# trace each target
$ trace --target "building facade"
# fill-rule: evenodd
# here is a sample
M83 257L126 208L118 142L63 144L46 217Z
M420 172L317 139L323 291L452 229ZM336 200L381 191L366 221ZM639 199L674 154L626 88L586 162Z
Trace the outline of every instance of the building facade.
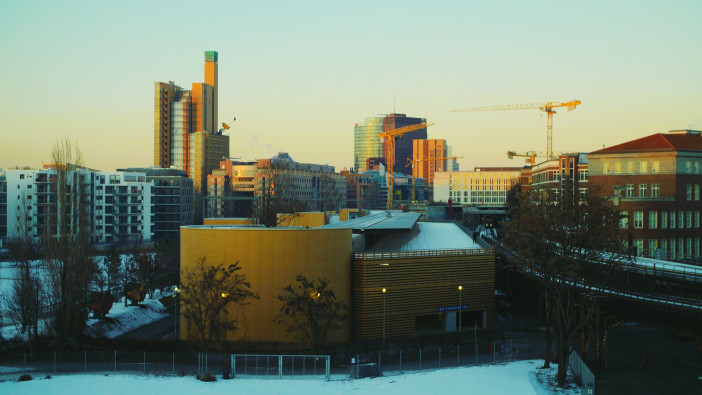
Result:
M446 202L450 199L454 204L473 205L491 205L502 206L506 205L507 192L516 184L520 183L521 167L477 167L472 171L442 172L436 172L434 187L434 202Z
M371 158L383 157L383 144L379 135L383 130L383 117L367 117L362 124L356 123L354 127L354 171L361 173L372 169L368 168L368 160Z
M152 201L153 205L152 211L153 215L153 241L161 241L179 239L180 226L192 225L194 216L193 207L194 188L192 179L188 178L184 171L175 169L165 169L153 167L147 168L135 168L121 169L117 171L141 173L146 174L146 181L153 183Z
M559 155L555 158L530 166L525 166L522 170L521 174L523 189L526 190L536 189L544 191L548 191L556 198L565 191L572 193L578 194L580 200L585 200L588 192L589 178L589 165L586 153L566 153Z
M174 168L182 170L193 180L196 192L205 191L207 174L217 168L220 160L229 156L229 136L223 135L223 129L218 129L218 52L208 50L205 54L205 83L192 83L191 91L184 89L172 82L155 82L154 166L164 168Z
M429 185L433 185L435 173L441 171L453 171L453 160L440 158L447 158L449 150L445 140L441 139L415 139L413 142L413 161L412 176L427 179Z
M412 175L412 171L410 167L406 167L408 158L411 159L413 154L413 140L420 139L427 140L427 127L406 133L395 140L395 152L394 173L402 173L406 175ZM383 132L423 122L427 122L425 118L408 117L404 114L391 113L383 118ZM387 153L384 140L383 142L383 152L382 156L387 159Z
M700 217L702 210L701 190L702 182L702 138L699 131L687 130L656 134L592 152L588 155L589 165L589 184L597 187L598 193L611 198L622 214L621 227L627 233L626 240L637 256L647 256L670 260L700 262L700 239L702 232Z
M373 208L375 205L375 198L378 192L376 188L379 188L378 184L374 183L371 176L367 174L361 174L345 170L340 173L345 176L347 189L346 198L348 208Z
M67 218L73 223L78 223L77 216L84 215L83 219L89 228L90 240L93 244L136 243L151 241L153 234L152 192L153 183L147 182L145 173L107 172L98 172L87 169L59 170L51 168L39 170L12 170L7 172L7 239L25 237L37 243L44 237L56 236L59 228L57 214L61 201L71 201L76 202L67 212ZM60 197L59 177L65 177L67 187L65 200Z

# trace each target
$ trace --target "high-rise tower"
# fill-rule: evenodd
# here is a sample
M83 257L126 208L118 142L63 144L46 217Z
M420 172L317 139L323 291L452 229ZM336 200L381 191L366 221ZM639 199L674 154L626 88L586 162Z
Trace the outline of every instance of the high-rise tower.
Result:
M155 82L155 139L154 164L159 167L166 168L174 167L185 171L193 181L196 192L206 191L207 174L212 170L217 168L221 159L229 156L229 136L225 136L218 128L218 53L214 51L205 51L205 81L201 83L193 83L191 90L186 90L172 82Z

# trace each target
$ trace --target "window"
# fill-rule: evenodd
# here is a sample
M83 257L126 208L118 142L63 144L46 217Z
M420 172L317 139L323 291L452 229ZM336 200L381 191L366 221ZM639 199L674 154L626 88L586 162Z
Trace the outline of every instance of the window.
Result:
M633 161L629 161L631 162L628 162L628 173L634 173L634 171L635 165Z
M662 229L666 229L668 226L668 214L666 211L662 211L661 214L661 227Z
M658 173L660 171L659 168L659 161L653 161L652 163L652 167L651 171L654 173Z
M670 214L670 227L671 229L675 229L676 227L676 216L674 211L671 211Z
M621 173L622 167L622 166L621 162L617 161L616 163L615 161L615 173Z
M604 165L604 172L605 174L610 173L611 169L610 168L610 164L609 162L605 162Z
M640 198L644 198L647 197L647 184L639 184L639 196Z
M641 211L635 211L634 214L634 220L633 218L634 223L633 225L634 229L642 229L643 227L643 212Z
M620 228L624 229L628 228L628 211L623 211L621 212L620 223Z
M691 211L687 211L686 214L686 226L687 228L691 228L692 226L692 213Z
M694 199L695 201L699 201L700 199L700 184L695 184L694 187Z
M692 184L686 184L686 199L687 201L691 201L692 199Z
M673 238L670 239L669 248L670 246L669 252L669 256L671 259L675 259L676 255L676 246L675 239Z
M658 226L658 213L655 211L650 211L649 214L649 228L652 229L656 229Z
M684 211L679 211L678 214L678 228L681 229L685 227L685 224L684 219L685 221L684 215Z
M634 246L636 250L636 256L642 256L643 254L643 240L641 239L637 239L635 240L634 241Z
M684 259L685 252L685 248L684 239L682 238L678 238L678 258L682 259L683 257Z
M660 184L652 184L651 189L651 197L656 198L660 197Z
M688 160L686 162L686 169L688 173L692 173L692 161Z
M628 198L632 198L634 194L634 185L632 184L627 184L626 187L626 197Z
M700 257L700 238L695 238L694 241L694 256L698 258Z
M655 239L649 239L648 247L649 251L649 255L651 258L655 258L658 247L658 241Z
M647 162L643 161L641 162L640 163L640 173L646 173L647 171Z
M24 179L25 177L25 175L24 174L20 174L19 177L19 179Z
M687 238L686 241L687 248L686 249L688 256L692 256L693 255L692 246L692 238Z
M579 191L579 198L582 202L583 201L587 200L587 189L585 188L580 188Z
M663 259L667 259L667 254L668 248L667 243L667 239L661 239L660 243L660 247L661 253Z
M588 179L588 170L579 170L579 180L582 181L587 181Z
M695 211L694 214L694 226L695 228L699 228L700 226L700 211Z

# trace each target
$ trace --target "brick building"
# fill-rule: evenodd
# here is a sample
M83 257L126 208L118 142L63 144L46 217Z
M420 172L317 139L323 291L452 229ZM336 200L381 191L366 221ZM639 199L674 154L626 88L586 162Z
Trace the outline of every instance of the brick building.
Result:
M699 131L682 130L656 134L592 152L587 157L589 164L589 184L599 188L599 193L612 198L614 203L624 215L620 226L627 231L627 243L634 248L637 256L650 256L670 260L700 262L700 238L702 231L700 224L700 213L702 209L700 190L702 183L702 138Z

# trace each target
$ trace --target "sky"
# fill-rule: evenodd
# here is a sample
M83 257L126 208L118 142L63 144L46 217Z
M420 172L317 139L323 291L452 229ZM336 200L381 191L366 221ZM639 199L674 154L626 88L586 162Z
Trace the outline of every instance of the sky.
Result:
M586 152L672 129L702 129L702 4L699 0L656 2L626 1L555 2L551 1L436 1L274 2L212 1L205 3L169 1L124 1L120 2L0 0L0 168L19 166L39 167L50 160L51 147L60 139L69 138L81 148L86 166L100 170L153 165L154 81L172 81L185 88L204 80L204 50L219 51L219 121L230 123L230 155L246 160L270 157L283 150L299 162L335 165L338 171L353 165L353 126L368 117L395 112L433 120L427 137L446 139L464 170L479 166L522 166L521 160L507 160L505 151L546 151L546 116L537 110L474 112L449 112L457 108L580 99L583 103L572 112L560 111L554 116L553 150Z

